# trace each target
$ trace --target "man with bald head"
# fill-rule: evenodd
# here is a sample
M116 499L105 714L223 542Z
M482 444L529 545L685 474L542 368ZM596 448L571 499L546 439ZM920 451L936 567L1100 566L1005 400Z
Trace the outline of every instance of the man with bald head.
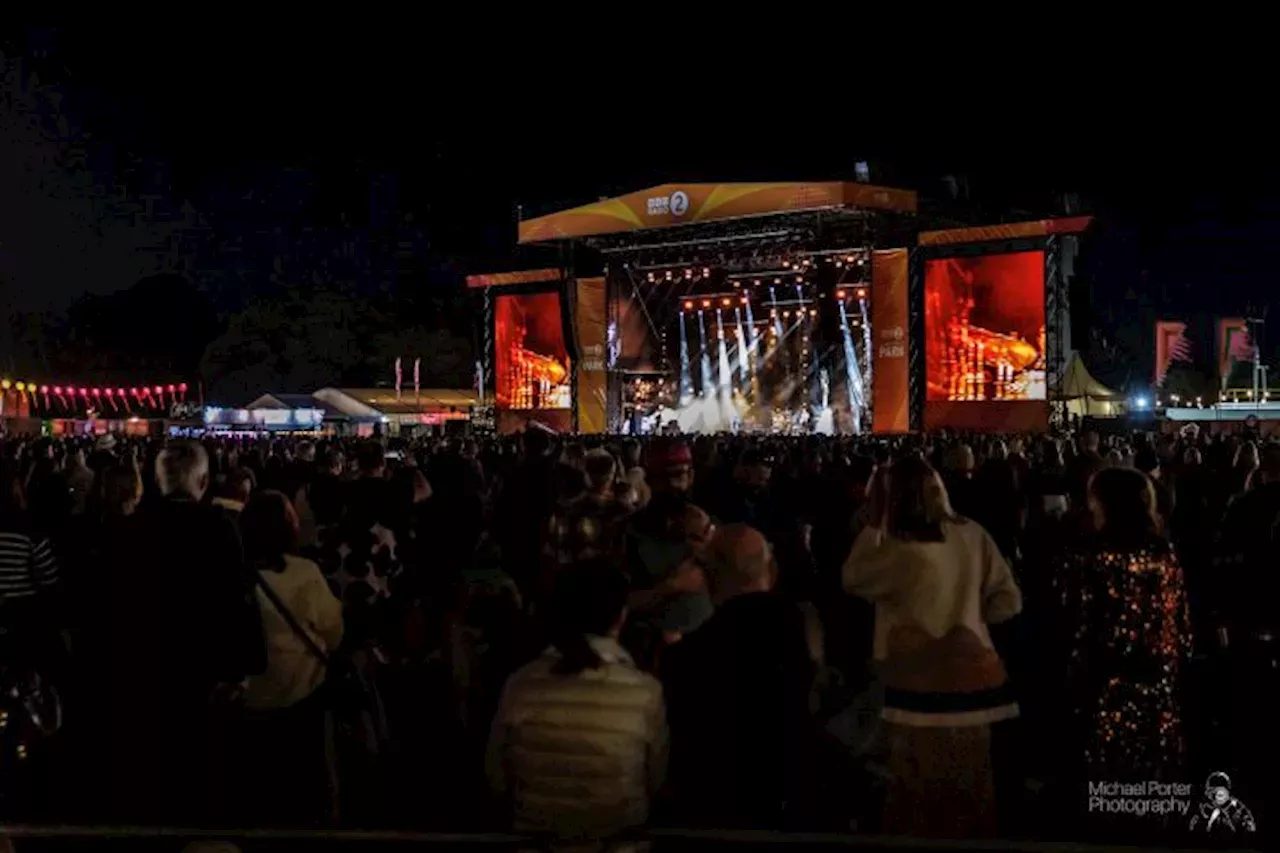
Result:
M734 597L754 593L766 593L773 589L775 568L770 544L760 532L745 524L730 524L718 530L708 544L704 558L708 585L715 603L719 605Z
M743 524L718 527L700 558L707 585L716 609L711 619L667 651L659 669L666 691L672 739L671 777L676 821L719 827L783 829L798 823L798 809L812 801L804 787L812 777L810 760L815 736L808 702L815 672L804 616L798 607L775 592L776 566L770 544L760 532Z

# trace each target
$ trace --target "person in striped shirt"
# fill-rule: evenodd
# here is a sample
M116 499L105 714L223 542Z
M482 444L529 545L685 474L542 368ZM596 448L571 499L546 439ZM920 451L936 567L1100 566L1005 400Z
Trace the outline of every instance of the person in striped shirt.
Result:
M0 473L0 610L11 603L32 598L56 585L58 580L57 565L49 539L33 530L27 517L24 491L17 471L7 470Z

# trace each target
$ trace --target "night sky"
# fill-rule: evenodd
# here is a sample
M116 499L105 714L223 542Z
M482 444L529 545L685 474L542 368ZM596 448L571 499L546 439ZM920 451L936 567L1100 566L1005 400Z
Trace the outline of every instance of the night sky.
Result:
M1094 289L1095 321L1113 324L1159 309L1172 317L1241 313L1270 299L1280 256L1280 169L1260 128L1265 117L1230 101L1250 97L1238 88L1215 93L1214 114L1233 116L1230 128L1201 114L1178 81L1153 74L1130 81L1074 68L1057 78L1010 69L1007 56L991 66L921 65L909 76L875 73L877 57L863 52L854 66L831 55L791 69L784 63L727 63L700 59L693 39L677 52L591 40L588 45L526 33L443 47L444 40L389 22L299 31L214 23L159 39L145 29L10 32L2 43L7 54L36 52L64 70L70 92L99 138L172 164L174 196L196 199L221 182L250 183L263 169L301 164L318 176L328 196L314 218L358 206L371 172L392 171L400 177L400 206L429 227L434 248L470 270L509 263L517 205L542 212L671 180L825 179L851 176L856 160L872 162L873 180L943 197L942 175L966 175L971 199L988 220L1017 209L1033 217L1056 211L1055 194L1074 190L1099 218L1086 266ZM38 296L58 304L99 283L65 274ZM31 239L4 242L3 251L39 255L63 250Z

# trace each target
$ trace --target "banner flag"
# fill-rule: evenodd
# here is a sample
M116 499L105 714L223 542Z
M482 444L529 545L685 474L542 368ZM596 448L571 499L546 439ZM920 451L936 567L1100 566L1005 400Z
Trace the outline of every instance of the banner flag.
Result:
M1221 383L1225 385L1236 362L1251 361L1253 357L1253 350L1247 323L1243 318L1219 318L1218 323L1217 345L1218 361L1218 372Z
M872 356L872 432L878 434L909 432L909 371L908 353L911 345L908 336L908 250L903 248L874 251L872 261L871 310L874 349Z
M1155 326L1156 357L1153 384L1157 387L1162 386L1171 363L1175 361L1190 362L1192 359L1190 343L1186 337L1186 324L1178 321L1157 321Z
M607 339L607 312L605 278L584 278L575 281L574 323L579 359L577 373L576 403L577 411L577 432L585 434L602 434L608 430L607 407L607 372L605 362Z

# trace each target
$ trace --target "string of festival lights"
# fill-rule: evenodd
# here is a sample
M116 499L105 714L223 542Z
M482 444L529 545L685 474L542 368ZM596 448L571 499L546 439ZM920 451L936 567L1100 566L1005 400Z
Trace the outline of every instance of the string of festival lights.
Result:
M125 387L85 386L73 383L51 384L5 379L0 379L0 391L4 396L17 395L19 399L26 399L31 406L53 413L62 410L70 411L97 406L110 406L113 411L131 413L136 405L139 410L164 408L174 403L185 402L188 386L186 382Z

